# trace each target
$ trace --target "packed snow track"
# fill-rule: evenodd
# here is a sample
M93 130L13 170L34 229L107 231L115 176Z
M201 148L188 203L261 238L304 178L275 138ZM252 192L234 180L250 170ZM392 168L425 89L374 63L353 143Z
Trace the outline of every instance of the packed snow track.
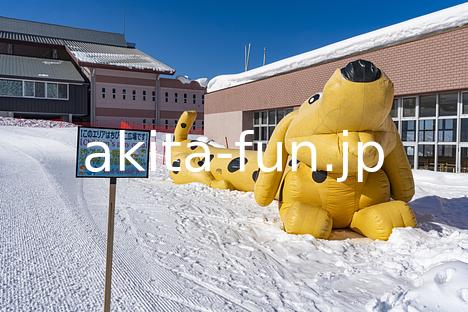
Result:
M159 158L158 166L147 179L118 179L117 191L112 300L112 311L387 311L393 309L397 311L468 311L468 174L446 174L416 171L417 194L411 204L417 215L420 227L395 230L387 243L364 238L324 241L305 235L288 235L281 230L276 203L264 209L256 205L251 193L216 190L197 184L179 186L172 184ZM74 170L75 160L76 128L39 128L0 126L0 311L97 311L102 309L105 253L108 179L76 179Z

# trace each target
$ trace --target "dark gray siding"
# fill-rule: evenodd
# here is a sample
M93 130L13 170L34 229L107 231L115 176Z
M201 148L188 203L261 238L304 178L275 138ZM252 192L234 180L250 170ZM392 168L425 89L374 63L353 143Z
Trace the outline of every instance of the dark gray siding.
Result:
M0 111L5 111L29 113L71 114L88 115L88 85L77 85L69 84L69 100L38 99L32 98L6 97L0 96Z

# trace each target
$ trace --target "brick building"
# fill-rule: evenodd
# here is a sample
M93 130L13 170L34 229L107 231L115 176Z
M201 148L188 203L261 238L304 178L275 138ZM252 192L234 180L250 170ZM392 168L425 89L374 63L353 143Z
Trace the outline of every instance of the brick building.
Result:
M238 75L220 85L216 77L211 81L206 99L205 113L206 135L223 142L227 136L230 146L237 140L241 131L251 129L255 131L254 142L266 142L278 122L284 115L313 94L320 91L335 69L344 67L348 62L358 59L370 60L385 72L394 81L395 91L394 105L391 114L401 134L409 160L414 168L454 172L468 172L468 4L463 4L458 6L437 12L334 44L330 47L337 48L334 54L339 56L289 70L277 71L270 75L266 69L260 79L247 79L243 83ZM386 41L383 46L375 45L355 53L347 54L345 47L364 38L376 43L382 34L389 35L393 29L423 29L426 24L434 26L416 35ZM317 56L320 50L308 52L312 56ZM275 69L275 63L267 65ZM226 124L228 120L231 127L227 129ZM217 82L219 87L212 88ZM287 63L287 59L279 62Z
M0 116L48 119L58 119L79 122L90 122L95 125L118 127L122 121L140 126L155 127L163 127L170 122L172 127L175 116L188 109L200 111L195 127L203 128L203 106L205 88L195 81L187 83L187 79L173 79L160 76L175 74L175 69L137 49L135 44L127 42L123 34L0 17ZM173 101L174 94L180 94L181 101ZM171 101L165 101L167 93ZM189 97L190 101L184 101L184 97Z

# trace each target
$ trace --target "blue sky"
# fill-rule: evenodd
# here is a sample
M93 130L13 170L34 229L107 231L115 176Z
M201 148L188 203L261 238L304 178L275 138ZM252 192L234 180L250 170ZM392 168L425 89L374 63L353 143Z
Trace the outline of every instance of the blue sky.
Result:
M157 1L101 0L57 1L11 0L3 3L0 15L10 17L116 32L124 32L124 12L126 17L125 30L127 41L134 42L143 51L175 68L178 74L188 75L192 78L205 77L211 78L219 74L236 73L243 70L244 46L249 41L252 45L251 56L251 68L262 65L263 47L267 48L267 63L311 50L340 40L458 4L464 1L405 1L401 0L381 1L282 1L278 3L271 1L210 1Z

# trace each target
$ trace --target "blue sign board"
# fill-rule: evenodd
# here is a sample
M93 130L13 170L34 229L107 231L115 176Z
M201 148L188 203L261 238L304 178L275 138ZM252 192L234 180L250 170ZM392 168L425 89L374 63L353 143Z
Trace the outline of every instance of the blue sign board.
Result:
M76 177L111 178L147 178L149 170L149 160L150 132L141 130L130 130L86 127L78 127L77 144L76 169Z

